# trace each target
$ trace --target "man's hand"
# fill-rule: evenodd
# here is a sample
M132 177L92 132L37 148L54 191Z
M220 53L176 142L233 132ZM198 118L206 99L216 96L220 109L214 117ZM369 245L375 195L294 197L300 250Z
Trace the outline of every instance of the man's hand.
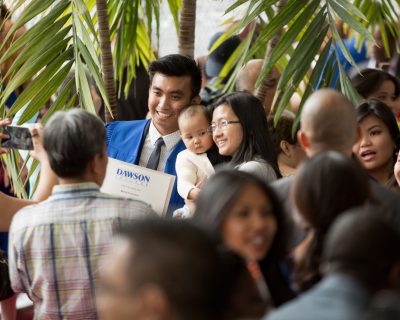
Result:
M33 145L34 149L30 151L30 156L42 163L42 162L46 161L47 162L48 160L46 151L45 151L42 143L43 135L43 131L44 133L43 126L38 123L34 126L29 128L32 136Z

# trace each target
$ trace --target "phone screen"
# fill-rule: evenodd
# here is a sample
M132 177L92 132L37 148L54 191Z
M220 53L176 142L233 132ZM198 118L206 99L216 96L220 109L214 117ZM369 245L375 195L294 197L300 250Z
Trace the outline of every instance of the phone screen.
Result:
M6 126L2 132L10 137L7 139L2 139L2 147L13 149L28 150L33 150L33 143L31 134L28 128L19 126Z

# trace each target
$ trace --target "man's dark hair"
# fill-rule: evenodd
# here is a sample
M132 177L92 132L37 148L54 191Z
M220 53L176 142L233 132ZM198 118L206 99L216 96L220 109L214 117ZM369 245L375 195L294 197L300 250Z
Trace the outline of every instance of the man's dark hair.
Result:
M362 283L369 290L374 291L388 287L388 281L389 273L396 263L400 263L400 234L390 222L384 218L384 214L383 210L375 207L359 207L344 212L335 222L330 230L326 240L324 248L323 259L326 263L328 272L339 272L346 273L352 276Z
M163 57L151 62L149 66L150 76L150 83L151 83L155 74L158 73L168 76L175 76L180 77L187 76L191 78L191 99L199 95L201 84L201 71L198 66L195 60L189 56L177 54L172 54Z
M217 302L221 300L222 284L221 270L222 264L216 242L207 232L187 221L180 220L144 219L130 225L121 227L120 235L131 243L131 256L129 260L132 267L128 266L128 270L132 270L129 276L132 288L134 292L147 284L151 283L161 288L165 293L174 310L178 311L180 319L215 319L219 317L222 306Z
M73 109L68 111L60 111L54 114L46 125L44 132L43 144L48 156L51 168L57 176L64 178L79 177L84 173L90 161L94 156L98 154L102 155L105 148L105 130L103 122L95 116L81 109Z

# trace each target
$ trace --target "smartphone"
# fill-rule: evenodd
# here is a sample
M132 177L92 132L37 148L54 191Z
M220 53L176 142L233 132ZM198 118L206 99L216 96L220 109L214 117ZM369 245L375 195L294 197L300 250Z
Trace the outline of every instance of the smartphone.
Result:
M7 126L3 129L3 133L10 137L6 139L3 139L1 143L2 147L13 149L28 150L33 150L33 143L31 133L27 127L15 126Z

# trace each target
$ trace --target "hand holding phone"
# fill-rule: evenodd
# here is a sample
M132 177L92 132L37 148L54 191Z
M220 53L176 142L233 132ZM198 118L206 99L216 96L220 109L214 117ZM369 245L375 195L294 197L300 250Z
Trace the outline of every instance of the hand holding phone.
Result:
M25 150L33 150L33 146L32 137L29 128L25 127L17 126L6 126L3 130L2 147L7 148ZM4 135L9 136L5 138L4 139Z
M0 117L0 142L4 140L10 138L7 135L2 132L2 128L6 127L7 125L11 124L11 121L8 119L1 119ZM7 149L0 146L0 154L5 153L7 153Z

